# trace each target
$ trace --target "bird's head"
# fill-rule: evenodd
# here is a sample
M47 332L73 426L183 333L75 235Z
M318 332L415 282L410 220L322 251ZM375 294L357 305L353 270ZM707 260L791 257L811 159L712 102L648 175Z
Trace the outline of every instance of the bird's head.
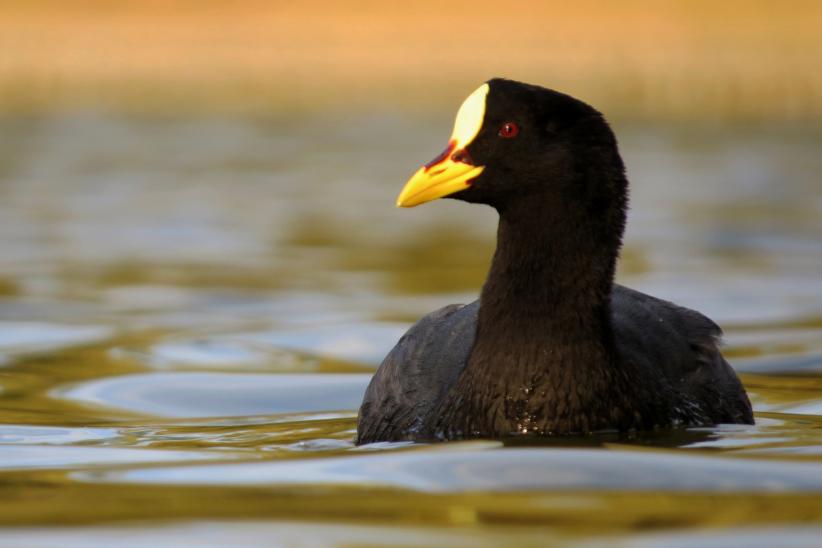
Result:
M530 199L539 194L549 194L559 206L578 205L609 209L624 210L627 192L623 166L612 131L599 112L585 103L567 95L542 87L496 78L483 84L465 99L457 114L452 134L445 151L417 171L405 185L397 200L398 207L412 207L438 198L447 197L475 203L484 203L501 210L513 202Z

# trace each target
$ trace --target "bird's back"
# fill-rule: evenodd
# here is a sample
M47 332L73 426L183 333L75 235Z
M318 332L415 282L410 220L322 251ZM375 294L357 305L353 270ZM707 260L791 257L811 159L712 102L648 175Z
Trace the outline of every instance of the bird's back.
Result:
M612 297L612 318L618 350L622 360L634 362L643 375L657 376L661 371L675 393L699 411L710 424L729 423L754 423L751 405L740 381L719 350L722 332L718 325L700 313L625 287L616 285Z

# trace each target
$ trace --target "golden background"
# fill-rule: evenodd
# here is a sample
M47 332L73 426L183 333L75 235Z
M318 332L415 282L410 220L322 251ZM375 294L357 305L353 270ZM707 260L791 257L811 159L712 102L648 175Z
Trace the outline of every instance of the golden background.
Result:
M358 108L451 106L480 82L497 75L537 83L579 96L613 116L626 118L717 121L734 120L818 120L822 115L822 2L812 0L768 1L732 1L688 0L660 2L646 0L553 2L434 1L400 2L354 1L271 2L250 0L229 2L183 0L97 1L18 0L0 2L0 108L7 110L83 107L177 111L205 109L257 112L324 106Z

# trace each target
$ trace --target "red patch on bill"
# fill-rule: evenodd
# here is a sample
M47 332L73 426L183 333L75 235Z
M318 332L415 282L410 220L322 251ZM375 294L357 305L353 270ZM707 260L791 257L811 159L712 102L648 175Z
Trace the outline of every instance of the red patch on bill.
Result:
M450 140L448 144L447 148L440 154L424 166L425 171L429 171L433 167L443 162L449 158L456 146L456 141Z

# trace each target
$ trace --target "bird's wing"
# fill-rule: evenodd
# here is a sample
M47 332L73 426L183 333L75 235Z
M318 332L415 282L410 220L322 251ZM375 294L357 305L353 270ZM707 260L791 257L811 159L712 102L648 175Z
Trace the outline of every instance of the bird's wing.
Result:
M723 357L719 349L722 333L718 325L701 313L616 284L612 294L612 315L617 347L622 358L636 364L648 375L664 374L673 389L694 401L705 402L702 411L717 423L753 422L750 404L743 388L732 368Z
M425 437L425 430L429 425L431 412L465 367L474 340L479 301L466 305L450 305L428 314L410 328L383 361L367 388L358 418L358 444L369 443L373 441L397 441Z

